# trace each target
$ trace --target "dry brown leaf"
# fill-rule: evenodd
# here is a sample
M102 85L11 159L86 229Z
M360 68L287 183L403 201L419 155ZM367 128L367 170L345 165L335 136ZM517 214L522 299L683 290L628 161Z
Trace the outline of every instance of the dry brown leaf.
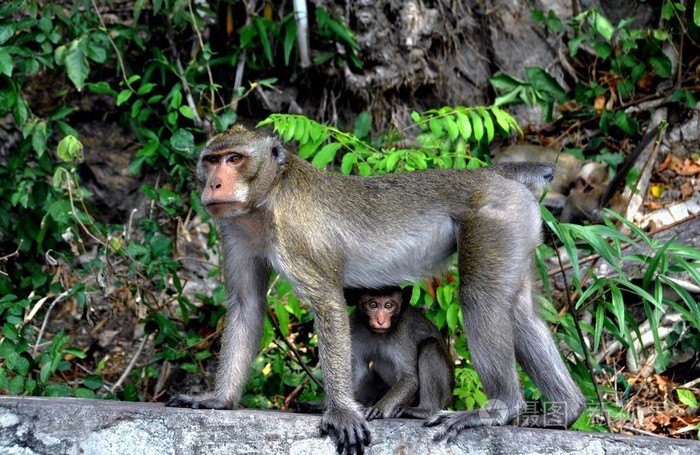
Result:
M604 95L601 95L597 96L594 102L594 107L597 111L601 111L605 108L605 104L606 100Z
M680 189L681 195L684 199L689 197L693 195L694 190L693 185L687 182L680 184Z
M677 173L682 176L692 176L700 174L700 166L691 160L692 159L687 158L683 163Z

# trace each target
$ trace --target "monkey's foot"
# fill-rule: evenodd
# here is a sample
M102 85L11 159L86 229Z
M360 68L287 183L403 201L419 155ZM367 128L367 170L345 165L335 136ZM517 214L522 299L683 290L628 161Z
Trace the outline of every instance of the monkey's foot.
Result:
M417 407L399 406L394 413L392 417L399 418L407 418L422 419L426 419L435 413L435 410L429 410Z
M204 395L195 397L193 396L179 395L172 398L164 404L169 407L183 407L195 409L230 409L231 407L226 400L219 399L209 393Z
M402 411L402 407L397 407L392 410L388 411L383 410L378 407L372 406L368 406L370 407L365 407L362 411L366 420L369 421L377 419L388 418L396 418L400 416Z
M322 435L330 435L336 438L337 442L337 450L339 454L345 454L350 455L354 454L361 455L364 453L364 449L371 441L371 435L366 421L359 412L352 410L340 410L336 409L326 411L322 418L320 430Z
M517 414L517 412L512 412L501 402L492 399L486 407L478 410L457 412L441 411L436 414L425 422L424 425L429 427L442 425L433 438L436 442L445 439L449 442L453 442L461 431L467 428L485 426L497 426L504 425L511 421ZM496 401L495 405L492 401Z

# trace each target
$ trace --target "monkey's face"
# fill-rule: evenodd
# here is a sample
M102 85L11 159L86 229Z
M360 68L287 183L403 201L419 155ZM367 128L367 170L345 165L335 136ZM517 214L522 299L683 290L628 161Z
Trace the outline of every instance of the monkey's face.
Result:
M201 190L201 203L215 218L229 218L247 214L254 206L262 201L269 190L279 169L286 161L284 150L271 139L240 127L234 127L210 140L199 156L196 173Z
M387 296L365 295L360 299L360 310L366 315L369 328L374 332L378 334L383 334L388 332L391 328L392 324L399 315L401 306L401 293Z

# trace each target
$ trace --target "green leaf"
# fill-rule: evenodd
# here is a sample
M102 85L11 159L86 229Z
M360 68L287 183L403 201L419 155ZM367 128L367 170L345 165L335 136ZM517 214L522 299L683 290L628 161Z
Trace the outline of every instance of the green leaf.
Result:
M311 164L319 168L325 168L328 164L332 162L334 158L336 153L342 146L342 144L337 142L331 142L323 147L314 157Z
M495 134L495 130L493 121L488 111L484 108L480 108L479 111L483 119L487 135L487 143L491 143L493 139Z
M615 113L614 121L616 126L625 133L631 136L636 135L638 131L638 124L636 120L630 116L625 113L624 111L620 110Z
M290 65L289 64L291 53L294 48L294 44L296 43L296 21L292 20L287 23L283 44L284 60L286 66Z
M208 350L203 350L205 351L200 351L195 354L195 358L197 361L201 361L206 359L212 356L212 352Z
M253 21L264 52L264 54L269 64L272 65L273 61L272 51L268 35L267 24L269 21L263 18L259 17L255 17Z
M73 391L73 395L77 398L89 398L87 399L95 398L95 394L92 390L84 388L78 388Z
M184 151L192 153L195 148L194 142L194 138L193 134L189 131L184 129L177 129L173 134L170 140L171 146L176 150L180 151Z
M612 48L609 44L602 42L596 42L592 45L596 53L600 58L604 59L608 59L609 58L612 52Z
M12 341L18 341L19 337L19 333L17 329L14 325L9 323L5 323L3 326L3 335L8 339Z
M18 375L11 379L8 384L9 388L10 394L15 395L20 395L24 388L24 377Z
M88 375L82 378L83 385L84 385L90 389L94 390L99 388L103 386L103 381L101 377L93 374L94 375Z
M471 118L473 129L475 139L480 142L483 137L484 131L483 122L477 113L471 110L470 109L469 114Z
M48 132L48 126L46 121L39 121L35 126L32 133L32 145L34 149L39 156L42 156L46 149L46 144Z
M489 77L489 81L494 88L505 91L515 90L517 88L523 85L526 85L526 82L510 75L505 73L502 73L490 78Z
M354 130L354 134L359 138L365 138L369 136L371 128L372 122L372 117L370 113L366 111L360 113L355 121Z
M429 120L429 126L431 131L435 137L439 137L442 135L443 131L443 124L440 120L436 118L433 118Z
M48 380L51 374L51 363L49 362L45 362L42 366L40 370L40 376L39 378L41 383L46 383Z
M9 22L5 22L7 23L0 24L0 45L4 44L7 41L14 36L16 27L13 23Z
M370 166L366 163L365 162L361 162L359 163L358 164L358 170L360 175L363 176L368 176L372 174L372 170Z
M194 113L192 109L188 106L184 105L179 107L179 113L188 119L193 120L194 118Z
M402 152L400 151L396 151L391 153L387 159L386 164L386 169L389 171L393 171L395 167L401 156Z
M537 90L551 95L560 102L566 102L568 98L565 91L554 78L543 69L538 67L526 67L525 72L531 85Z
M83 160L83 153L82 155L83 145L77 138L71 135L62 139L58 144L57 151L59 158L65 162L70 163L79 162Z
M87 53L87 57L97 63L102 64L106 63L107 57L107 53L105 49L100 45L94 42L90 42L88 46Z
M457 125L460 133L465 141L468 141L471 137L472 133L472 129L471 124L467 115L461 112L456 112L457 120Z
M676 391L678 395L679 400L684 404L690 407L697 408L698 406L698 402L695 396L691 390L677 388Z
M655 70L657 75L663 77L667 77L671 76L672 72L672 63L669 58L662 54L654 55L655 56L650 57L649 61L652 66Z
M307 159L313 155L316 151L320 145L322 141L320 140L313 140L312 136L312 140L301 145L299 149L298 153L301 158Z
M84 85L89 72L89 68L86 57L83 54L79 46L79 40L73 40L66 51L64 63L68 77L78 90L81 91Z
M282 335L286 337L289 333L289 326L290 320L289 313L286 308L282 300L279 300L275 306L275 314L277 318Z
M355 40L351 33L344 24L342 24L334 19L327 16L323 22L332 31L336 38L338 38L343 41L353 49L353 50L358 51L360 50L360 46Z
M137 91L137 95L144 95L149 93L153 90L152 89L157 85L153 83L146 83L142 85L141 85Z
M13 76L12 75L13 69L13 61L12 57L8 48L0 48L0 73L4 74L9 77Z
M446 311L446 321L450 332L454 332L457 328L459 323L459 312L460 308L458 303L452 302L448 307Z
M120 106L127 101L132 96L133 92L129 89L128 88L123 90L118 94L116 102L117 106Z
M454 141L459 137L459 129L452 115L446 115L444 118L444 125L447 130L451 140Z
M693 21L696 26L700 27L700 0L695 0L694 6L693 9Z
M607 18L598 12L595 12L595 28L606 40L611 41L615 29Z
M506 133L510 133L510 126L508 118L509 114L503 111L495 106L490 109L496 119L496 121L502 130L506 132Z
M346 153L342 159L341 167L341 171L344 175L348 175L351 173L354 166L357 162L357 156L353 153Z

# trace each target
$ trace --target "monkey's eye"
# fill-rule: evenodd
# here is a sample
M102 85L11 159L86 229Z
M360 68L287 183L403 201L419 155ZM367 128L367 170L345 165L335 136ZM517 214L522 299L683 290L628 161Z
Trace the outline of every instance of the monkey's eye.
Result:
M391 309L393 307L393 303L392 302L388 302L385 304L385 308L387 309Z
M225 161L229 163L236 164L242 161L242 156L238 154L231 154L226 157Z
M373 301L369 302L368 302L367 306L370 308L375 309L378 307L377 302Z
M208 164L218 164L219 162L219 157L215 155L208 155L204 157L203 156L202 161Z

